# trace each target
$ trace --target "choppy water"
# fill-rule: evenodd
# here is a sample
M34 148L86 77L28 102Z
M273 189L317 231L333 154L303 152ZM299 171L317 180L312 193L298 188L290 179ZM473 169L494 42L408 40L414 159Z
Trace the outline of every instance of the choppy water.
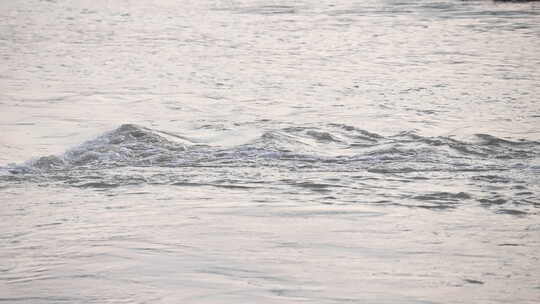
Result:
M540 103L540 2L516 3L485 1L234 1L31 1L3 2L0 9L0 301L10 303L534 303L540 299Z

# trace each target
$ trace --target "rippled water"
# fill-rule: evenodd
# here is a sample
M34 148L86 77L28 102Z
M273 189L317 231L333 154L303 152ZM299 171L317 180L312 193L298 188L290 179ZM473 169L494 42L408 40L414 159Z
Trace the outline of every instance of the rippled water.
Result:
M256 1L41 1L31 0L0 3L0 302L13 303L536 303L540 297L540 103L540 2L515 3L486 1Z

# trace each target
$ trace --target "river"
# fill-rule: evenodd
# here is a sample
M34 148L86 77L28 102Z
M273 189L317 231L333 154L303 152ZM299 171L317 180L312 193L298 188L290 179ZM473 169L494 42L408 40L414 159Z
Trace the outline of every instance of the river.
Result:
M344 0L111 1L23 0L0 3L0 214L0 302L17 303L537 303L540 298L540 2Z

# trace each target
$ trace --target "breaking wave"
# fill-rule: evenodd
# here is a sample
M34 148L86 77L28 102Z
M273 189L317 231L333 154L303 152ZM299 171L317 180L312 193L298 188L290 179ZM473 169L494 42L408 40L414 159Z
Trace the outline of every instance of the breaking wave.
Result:
M411 206L442 209L452 208L466 201L476 201L483 206L504 206L504 210L510 210L508 204L537 207L536 198L539 183L540 163L540 143L533 141L512 141L485 134L477 134L469 142L448 137L424 137L411 132L405 132L391 136L384 136L348 125L332 124L321 127L291 127L266 131L255 139L231 148L202 144L196 139L131 124L126 124L56 156L46 156L30 160L23 164L4 167L0 179L1 184L32 182L49 183L88 188L106 189L137 184L164 184L178 186L209 186L230 189L287 189L291 193L324 194L323 202L389 202ZM408 186L404 184L417 184L417 188Z

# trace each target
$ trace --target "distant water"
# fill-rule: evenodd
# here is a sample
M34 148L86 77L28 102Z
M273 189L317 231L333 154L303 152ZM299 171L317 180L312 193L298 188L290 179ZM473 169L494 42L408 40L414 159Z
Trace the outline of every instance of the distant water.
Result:
M0 3L0 295L2 303L536 303L540 297L540 85L540 2L512 3L493 1L260 1L95 1L29 0Z

